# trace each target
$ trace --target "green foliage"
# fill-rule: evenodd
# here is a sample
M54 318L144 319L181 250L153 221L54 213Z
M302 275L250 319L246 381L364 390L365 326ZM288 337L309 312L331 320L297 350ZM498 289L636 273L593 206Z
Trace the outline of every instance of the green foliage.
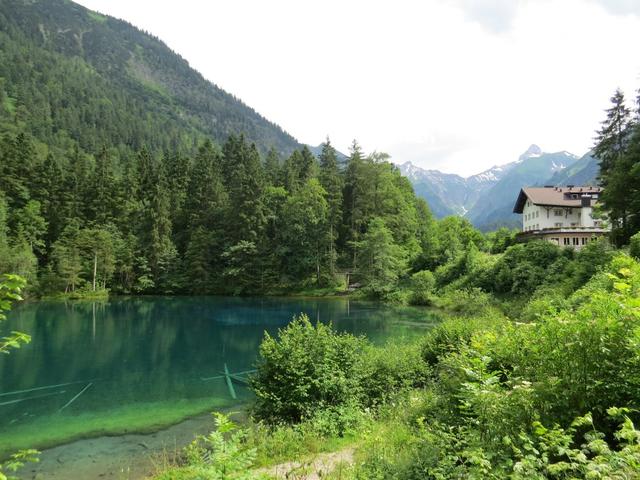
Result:
M155 478L159 480L195 480L204 478L214 480L232 479L239 480L245 480L265 478L265 476L249 471L256 458L256 449L247 447L245 440L246 432L240 429L227 415L220 413L214 413L215 429L207 435L197 437L184 451L183 466L168 470Z
M5 311L9 311L13 302L22 300L20 294L26 283L24 279L16 275L5 274L0 277L0 322L6 319ZM13 331L7 336L0 338L0 354L8 354L11 349L20 348L20 346L30 341L30 335L21 332Z
M426 270L414 273L411 278L411 291L412 289L411 303L417 305L429 305L433 302L433 298L436 282L435 277L432 272Z
M493 301L491 296L478 288L472 288L463 290L453 289L449 289L442 291L435 301L434 304L438 307L458 315L469 317L482 316L493 310L492 305Z
M374 429L365 437L362 457L351 473L353 478L512 478L516 479L635 478L640 464L640 434L634 424L639 408L637 393L640 389L638 370L640 359L640 264L625 255L617 255L608 266L565 302L557 302L552 309L539 308L534 323L527 324L495 319L455 319L446 321L428 334L422 346L423 359L433 367L433 382L425 392L413 392L393 410L383 433ZM535 296L542 301L545 295L540 290Z
M348 334L336 333L331 327L319 323L314 326L304 314L293 320L287 327L279 331L277 339L266 334L260 347L257 371L251 383L257 398L253 413L257 419L273 423L283 422L294 423L310 418L319 410L344 407L358 402L360 398L359 371L359 364L365 344L365 340Z
M252 386L257 398L253 413L256 419L271 424L307 422L324 435L344 435L359 422L362 409L381 405L405 390L425 385L430 375L429 367L420 360L420 344L390 344L382 348L373 347L362 338L340 333L323 324L312 325L305 316L300 316L280 332L277 339L266 334L261 346L257 373L252 380Z
M39 452L30 448L29 450L23 450L13 455L7 460L1 463L0 464L0 480L12 480L17 477L8 476L4 473L10 472L13 473L25 465L25 463L33 462L37 462Z
M359 272L366 285L369 292L375 297L382 298L394 289L399 277L406 271L406 251L394 242L391 230L386 225L383 219L375 217L370 221L367 231L362 240L358 245L360 252L360 259Z
M428 365L421 358L421 345L417 342L408 344L392 343L388 344L383 347L368 347L361 362L360 381L364 403L366 407L373 407L381 405L397 397L398 393L412 389L424 387L427 383L431 375L431 371Z
M0 271L15 271L26 277L34 291L40 276L40 289L48 294L74 292L78 289L109 290L115 293L200 293L253 294L337 285L344 269L373 296L383 298L392 294L411 268L428 258L434 258L433 219L425 204L417 199L410 185L383 154L360 155L350 169L341 171L334 148L327 142L318 161L307 148L294 152L280 169L276 152L270 152L269 164L263 165L258 148L243 135L231 135L221 148L206 139L193 155L174 148L159 156L145 146L124 156L114 147L102 145L90 155L75 146L65 151L50 149L43 158L35 151L39 141L25 134L7 135L0 153L5 161L0 186L6 194L0 202ZM408 294L394 294L398 303L406 303Z
M22 300L20 294L26 283L24 279L16 275L5 274L0 277L0 323L6 319L5 313L10 309L13 302ZM8 477L5 472L14 472L23 467L25 463L38 461L38 451L31 449L27 450L23 450L11 455L9 459L0 463L0 480L10 480L15 477ZM0 354L8 354L11 349L19 348L30 341L30 335L17 331L13 331L7 336L0 338Z
M606 112L606 118L602 123L602 127L597 133L594 154L599 161L600 171L600 181L605 188L601 196L602 208L606 213L606 217L612 228L612 241L619 246L627 244L632 236L640 230L640 190L638 186L640 178L640 126L637 115L631 119L631 112L626 105L623 93L618 89L611 98L611 106Z
M630 239L630 255L639 260L640 260L640 232L633 235Z

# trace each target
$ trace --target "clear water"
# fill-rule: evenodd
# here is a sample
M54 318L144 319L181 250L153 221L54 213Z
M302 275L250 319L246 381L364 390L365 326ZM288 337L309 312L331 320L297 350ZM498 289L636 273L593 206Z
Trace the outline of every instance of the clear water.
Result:
M142 429L173 422L192 414L245 401L251 395L246 387L234 383L237 399L233 399L226 382L220 375L226 363L231 373L253 369L259 344L265 332L275 333L289 322L294 315L304 312L314 321L331 322L338 330L365 335L374 342L381 343L387 339L413 336L439 321L437 315L425 309L388 307L379 304L342 299L244 298L212 297L152 297L111 299L107 302L39 302L20 305L9 316L0 334L17 329L33 336L30 344L0 359L0 455L15 448L46 446L84 435L125 432L129 423L132 429Z

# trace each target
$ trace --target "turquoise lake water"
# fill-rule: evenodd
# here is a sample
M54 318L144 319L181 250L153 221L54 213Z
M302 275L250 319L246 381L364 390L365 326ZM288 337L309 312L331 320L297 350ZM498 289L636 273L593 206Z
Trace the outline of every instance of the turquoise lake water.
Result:
M179 411L182 416L246 401L250 396L248 389L236 383L234 390L238 398L234 400L224 379L219 377L226 363L231 373L253 369L259 345L265 331L274 334L297 314L306 313L312 321L332 322L338 330L365 335L374 342L416 336L440 321L437 315L425 309L391 307L341 298L323 299L196 297L149 297L145 298L117 298L104 302L34 302L18 306L3 324L0 335L16 329L32 335L31 344L0 358L0 454L27 443L37 447L41 439L51 445L51 439L111 432L119 417L136 416L138 427L171 421L169 411Z

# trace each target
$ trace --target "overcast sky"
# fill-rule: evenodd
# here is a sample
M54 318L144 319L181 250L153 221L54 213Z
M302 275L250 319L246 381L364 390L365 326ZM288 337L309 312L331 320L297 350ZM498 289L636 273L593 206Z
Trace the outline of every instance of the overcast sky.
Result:
M366 151L387 151L397 163L409 160L421 166L466 175L516 159L531 143L536 143L545 151L567 150L580 156L588 150L613 90L619 86L631 101L640 85L640 0L418 0L414 1L186 0L79 0L84 6L124 19L162 39L208 79L241 99L304 143L319 144L328 134L336 147L345 152L355 137Z

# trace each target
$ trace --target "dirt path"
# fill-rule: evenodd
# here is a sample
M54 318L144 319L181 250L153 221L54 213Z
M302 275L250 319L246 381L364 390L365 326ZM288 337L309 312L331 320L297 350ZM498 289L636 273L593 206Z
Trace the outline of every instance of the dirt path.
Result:
M78 441L43 451L38 463L28 464L17 473L18 478L26 480L57 480L99 480L106 479L129 480L141 480L156 470L157 466L162 464L163 460L174 458L179 449L192 441L195 435L209 432L213 427L213 422L210 414L205 414L187 420L163 430L150 434L131 434L122 436L102 437Z
M304 461L298 462L288 462L259 470L259 472L272 476L278 479L297 480L319 480L328 474L349 465L353 464L354 460L354 448L348 448L335 452L319 454Z

